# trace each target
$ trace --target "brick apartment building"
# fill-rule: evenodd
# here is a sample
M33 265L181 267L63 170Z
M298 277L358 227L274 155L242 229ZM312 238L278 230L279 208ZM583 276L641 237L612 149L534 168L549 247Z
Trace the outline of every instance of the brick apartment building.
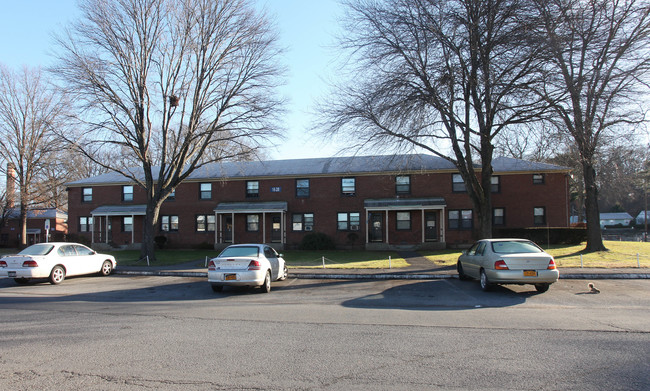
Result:
M265 242L280 248L296 248L307 233L324 232L341 248L391 249L396 247L437 248L467 244L476 239L478 223L463 182L456 168L443 158L427 155L398 155L391 156L340 157L252 162L213 163L194 172L163 205L160 213L159 234L166 237L168 246L179 248L210 246L220 248L232 243ZM493 222L495 227L514 228L541 226L565 227L569 225L568 168L508 158L496 158L493 164ZM146 198L143 190L120 174L110 173L68 184L70 233L83 238L96 247L109 245L125 247L137 246L141 240Z

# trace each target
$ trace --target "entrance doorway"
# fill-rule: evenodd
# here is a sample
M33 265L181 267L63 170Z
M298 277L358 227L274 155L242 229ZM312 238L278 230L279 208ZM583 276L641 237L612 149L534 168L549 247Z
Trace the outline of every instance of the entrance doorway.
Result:
M276 217L272 217L272 225L271 238L271 242L281 242L281 218L278 216L274 216Z
M437 224L438 212L426 212L425 215L425 241L438 241L438 235Z
M382 213L370 213L369 220L370 220L369 241L372 242L383 242L383 231L382 227L383 215Z
M225 243L232 243L232 227L233 221L232 216L225 216L223 220L223 239Z

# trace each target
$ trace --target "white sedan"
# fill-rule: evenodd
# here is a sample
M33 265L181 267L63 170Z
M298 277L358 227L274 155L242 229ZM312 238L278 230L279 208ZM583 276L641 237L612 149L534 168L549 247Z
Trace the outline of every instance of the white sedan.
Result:
M53 242L35 244L24 249L16 255L8 255L0 259L0 277L14 278L17 283L23 284L34 278L48 278L51 284L60 284L68 276L98 273L105 276L109 275L117 265L115 258L111 255L99 254L84 245L75 243Z
M262 291L268 293L271 289L271 281L286 279L288 272L284 259L272 247L262 244L242 244L240 245L232 245L223 250L219 256L210 260L208 266L208 280L216 293L222 291L224 286L240 286L261 287Z
M482 289L486 291L496 284L533 284L538 292L544 292L548 290L551 284L557 281L559 276L553 257L531 241L523 239L484 239L477 242L460 256L457 263L457 269L460 279L474 278L479 280Z

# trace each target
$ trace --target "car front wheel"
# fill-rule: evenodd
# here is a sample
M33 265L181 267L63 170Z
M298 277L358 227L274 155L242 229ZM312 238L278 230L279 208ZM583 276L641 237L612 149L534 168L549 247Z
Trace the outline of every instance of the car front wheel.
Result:
M480 275L480 285L482 290L485 291L490 291L492 287L492 283L491 285L484 270L481 270Z
M49 282L54 285L60 284L65 278L65 269L61 266L56 265L52 270L49 277Z
M288 275L288 269L285 265L279 279L277 280L282 281L286 280L286 279Z
M267 271L266 274L263 285L261 287L261 292L264 293L269 293L271 290L271 276L270 271Z
M470 278L464 272L461 262L459 261L457 264L457 269L459 280L467 280Z
M107 260L108 261L104 261L104 262L102 265L101 271L100 271L103 276L107 276L111 274L113 269L112 264L113 263Z

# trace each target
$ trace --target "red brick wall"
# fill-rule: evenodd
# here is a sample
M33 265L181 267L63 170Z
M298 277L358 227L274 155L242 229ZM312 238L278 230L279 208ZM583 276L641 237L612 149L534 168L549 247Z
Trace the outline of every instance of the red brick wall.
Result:
M164 202L160 215L179 215L179 232L160 233L168 237L168 244L173 247L192 247L203 243L214 244L215 232L196 233L195 220L196 215L214 215L214 209L220 202L271 201L288 202L288 212L283 223L286 228L286 243L290 246L297 245L307 232L293 232L291 223L293 213L314 213L314 231L322 232L330 236L340 245L348 243L348 231L337 231L337 212L359 212L361 218L356 245L362 245L366 242L364 199L396 198L395 175L350 175L356 178L356 194L352 196L341 195L341 177L310 177L310 194L308 198L296 198L296 178L271 178L259 179L259 197L246 199L246 180L212 181L212 199L203 201L199 197L200 182L184 183L177 188L175 199ZM506 208L506 227L533 227L533 208L542 206L546 208L548 226L568 226L566 176L562 173L546 173L544 185L532 184L532 173L500 175L500 193L493 193L493 206ZM451 209L473 209L467 193L452 193L452 173L435 173L431 174L411 174L411 193L400 198L444 197L446 204L444 213L447 243L467 243L475 239L475 230L448 230L447 212ZM89 236L78 232L79 216L90 216L91 211L102 205L122 205L122 185L94 186L92 203L81 203L82 187L69 188L69 229L71 233ZM389 214L389 239L391 244L420 243L422 238L421 210L411 212L411 231L396 231L395 212ZM246 214L235 214L235 242L262 242L262 228L257 232L246 232ZM114 217L112 227L114 242L119 245L131 241L131 233L121 233L121 218ZM146 204L146 197L142 189L134 185L134 201L130 204ZM141 242L142 216L135 216L135 242ZM271 242L272 214L266 214L266 241ZM474 228L478 226L477 216L474 212ZM271 188L280 190L272 193Z

